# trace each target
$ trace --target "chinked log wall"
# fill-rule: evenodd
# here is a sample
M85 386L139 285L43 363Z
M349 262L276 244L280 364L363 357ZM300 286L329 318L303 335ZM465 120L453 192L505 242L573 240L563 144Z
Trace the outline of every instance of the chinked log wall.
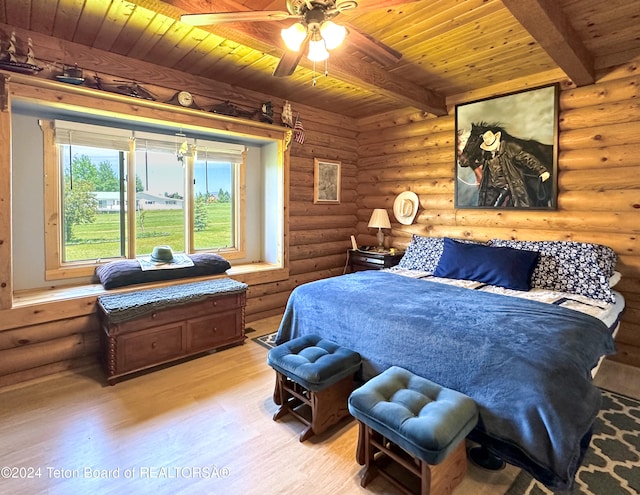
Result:
M640 179L640 65L636 63L608 70L593 86L561 90L560 103L558 185L558 207L556 211L458 210L454 208L454 117L425 118L420 114L393 114L359 120L358 226L361 242L374 243L367 221L373 208L385 208L391 213L395 195L408 189L419 194L421 208L414 224L408 227L392 222L393 245L405 248L412 234L459 237L485 241L492 238L531 240L570 240L610 245L618 255L617 267L624 277L616 287L625 297L626 309L618 336L615 360L640 367Z
M293 142L290 149L289 228L289 256L290 277L283 281L251 284L247 294L246 322L281 313L292 289L299 284L343 273L350 234L356 233L356 215L357 133L354 119L291 102L295 113L299 113L305 129L305 145ZM98 348L98 325L95 313L95 295L46 303L35 303L0 311L0 387L96 363ZM116 79L129 79L133 73L144 86L158 94L172 95L177 89L187 88L193 92L198 102L229 100L243 108L259 108L263 101L271 100L277 113L274 125L278 125L283 100L267 95L239 89L220 82L190 76L186 73L165 68L23 30L15 30L21 39L32 38L36 52L45 59L72 61L91 73L95 71ZM313 205L314 157L342 161L341 205ZM9 160L3 159L0 165L0 220L8 218L10 190ZM5 280L11 276L10 263L0 261L0 279ZM11 239L8 221L0 223L0 240ZM0 142L6 142L6 125L0 125ZM161 87L146 83L146 79L162 81L167 86ZM0 112L0 117L6 120L7 112Z

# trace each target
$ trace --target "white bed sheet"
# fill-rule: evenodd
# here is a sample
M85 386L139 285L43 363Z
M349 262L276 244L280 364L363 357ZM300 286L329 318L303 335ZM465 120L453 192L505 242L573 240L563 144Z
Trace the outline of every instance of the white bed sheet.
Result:
M404 276L457 286L474 290L478 290L538 301L562 306L594 316L604 322L614 338L619 328L620 321L625 305L624 297L618 291L613 291L616 302L612 304L575 294L534 288L529 291L519 291L486 284L481 282L465 280L442 278L433 276L430 272L415 270L402 269L396 266L385 270ZM595 377L604 359L603 355L591 371L591 376Z
M529 291L519 291L485 284L481 282L434 277L431 273L424 271L403 269L398 267L393 267L385 270L400 275L463 287L469 289L478 290L538 301L551 304L555 304L588 314L597 318L604 322L614 337L625 305L624 297L618 291L613 291L616 303L612 304L575 294L534 288Z

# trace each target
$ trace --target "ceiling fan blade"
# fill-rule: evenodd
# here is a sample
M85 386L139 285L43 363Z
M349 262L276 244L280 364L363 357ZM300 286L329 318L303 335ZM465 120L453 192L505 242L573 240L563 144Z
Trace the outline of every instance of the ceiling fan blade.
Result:
M288 77L292 75L296 68L303 55L302 51L298 52L294 52L287 50L283 55L274 71L273 76L278 77Z
M352 26L348 24L347 28L349 32L348 37L349 42L353 44L356 48L372 59L379 63L384 67L387 67L396 64L402 58L402 54L384 43L380 41Z
M235 12L223 12L213 13L191 14L183 14L180 19L183 23L195 26L210 25L233 22L271 21L288 19L296 16L284 11L239 11Z
M420 0L358 0L358 5L356 9L345 11L347 13L361 14L372 10L386 8L390 8L405 4L414 3Z
M308 35L302 44L299 51L295 52L290 50L286 50L280 60L273 74L276 77L287 77L292 75L300 61L303 55L307 50L309 37Z

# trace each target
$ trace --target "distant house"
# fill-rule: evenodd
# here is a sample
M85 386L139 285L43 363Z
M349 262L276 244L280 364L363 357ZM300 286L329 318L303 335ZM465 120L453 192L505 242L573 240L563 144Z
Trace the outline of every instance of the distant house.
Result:
M156 210L179 209L183 209L183 199L179 199L156 195L146 192L138 192L136 195L136 208L144 210ZM98 202L98 212L119 212L121 203L119 192L92 192Z

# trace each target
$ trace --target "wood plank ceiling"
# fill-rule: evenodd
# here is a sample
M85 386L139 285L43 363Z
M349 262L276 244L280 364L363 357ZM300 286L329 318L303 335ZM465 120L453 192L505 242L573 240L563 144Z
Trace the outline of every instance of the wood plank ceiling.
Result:
M245 10L287 10L283 0L0 0L0 23L20 28L182 71L357 118L408 107L436 114L446 114L446 106L470 98L484 88L520 82L521 87L569 77L577 86L593 83L600 68L628 62L640 54L640 11L636 0L463 0L418 1L366 11L363 6L386 3L378 0L359 0L362 9L340 14L335 20L345 22L402 53L402 59L392 66L383 67L348 41L330 55L327 78L322 73L313 87L314 67L304 56L291 78L275 78L272 74L284 50L278 31L293 21L248 22L199 27L193 27L179 21L180 14ZM10 33L3 31L0 35L5 43ZM323 64L315 71L324 72ZM150 84L155 81L137 81Z

